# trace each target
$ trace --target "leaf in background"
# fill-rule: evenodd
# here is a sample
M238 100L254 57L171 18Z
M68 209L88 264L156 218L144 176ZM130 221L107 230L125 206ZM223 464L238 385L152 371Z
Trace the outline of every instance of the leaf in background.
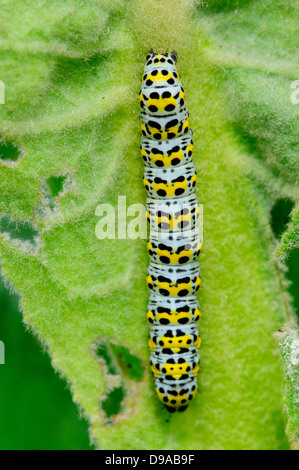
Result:
M289 328L284 331L282 330L278 331L275 336L278 343L284 371L285 384L284 399L288 419L287 430L288 435L293 448L298 450L299 436L299 385L299 370L298 366L299 362L299 356L298 352L299 346L298 328Z
M71 395L65 384L58 375L53 373L49 357L44 352L38 338L27 332L22 322L22 315L19 311L18 304L20 299L11 291L10 286L4 286L2 278L0 276L0 303L1 307L0 322L0 337L5 345L5 365L1 365L0 372L1 379L0 400L2 404L0 418L0 444L2 450L56 450L70 449L91 450L87 432L88 422L78 417L78 409L72 401Z
M192 11L191 2L121 0L79 2L75 0L31 4L15 0L13 13L9 4L2 1L1 61L4 65L1 78L6 88L6 103L1 109L0 132L4 141L19 144L21 158L13 163L6 159L0 163L1 182L0 213L16 224L30 224L40 240L38 252L31 255L23 243L13 244L5 237L0 238L0 250L4 271L22 296L25 319L48 346L54 367L67 377L75 400L90 417L91 428L102 449L287 449L281 410L281 377L278 359L272 354L275 344L272 335L287 319L289 307L285 298L283 276L273 258L274 240L269 219L270 209L277 197L297 198L295 153L296 109L289 105L290 81L297 73L286 36L291 40L295 25L290 2L242 2L242 9L235 11L225 2L222 9L213 1L211 11L200 6ZM177 50L180 56L179 67L185 87L195 136L195 162L199 175L198 198L204 205L204 248L201 258L203 286L200 298L203 315L201 334L203 341L200 389L197 399L183 415L169 416L157 400L148 366L145 275L148 262L145 240L98 240L94 234L98 220L95 214L98 203L109 203L117 208L118 196L126 195L127 205L146 202L142 181L143 164L139 154L138 91L146 53L151 47L161 50ZM113 419L107 420L109 393L117 390L122 404ZM123 351L123 373L109 368L115 350ZM142 366L144 379L138 383L125 374L126 367ZM104 341L110 354L97 360L93 346Z
M299 69L295 52L299 47L298 24L296 18L298 11L298 3L293 1L284 1L273 2L268 0L260 2L246 0L242 2L236 1L227 2L233 11L227 14L228 5L220 7L221 2L209 2L210 7L209 12L224 10L224 14L211 14L206 17L206 30L214 40L206 49L207 56L224 82L229 99L229 119L239 140L251 158L249 176L255 181L257 189L262 189L265 208L269 211L277 199L284 197L298 203L299 148L298 135L298 106L292 98L294 89L293 85L298 77ZM290 240L290 247L298 245L299 236L295 229L291 231L293 235Z
M295 210L293 218L286 231L283 235L280 243L276 250L276 255L283 259L290 255L294 249L299 249L299 210Z

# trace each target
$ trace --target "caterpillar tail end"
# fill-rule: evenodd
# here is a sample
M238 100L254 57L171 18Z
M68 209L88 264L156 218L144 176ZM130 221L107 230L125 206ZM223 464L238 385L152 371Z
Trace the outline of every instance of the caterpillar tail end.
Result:
M156 379L156 392L160 400L163 404L166 410L171 413L182 412L186 410L191 402L194 398L196 394L197 390L197 378L195 377L187 382L180 381L176 384L167 383L161 379Z

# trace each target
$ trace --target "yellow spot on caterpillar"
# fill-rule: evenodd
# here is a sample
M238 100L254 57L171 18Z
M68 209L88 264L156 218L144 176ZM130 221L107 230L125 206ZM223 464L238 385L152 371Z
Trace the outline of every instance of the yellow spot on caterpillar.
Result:
M195 174L194 174L191 179L192 183L196 183L197 179L197 175Z
M154 364L152 364L151 369L151 370L155 377L159 377L160 373L159 371Z
M174 364L165 363L162 368L162 373L166 375L170 375L177 380L179 380L184 374L188 374L191 372L191 368L189 363L185 362L184 363Z
M152 279L150 275L148 275L146 279L147 285L148 288L152 288L153 287L153 283Z
M149 324L153 323L154 319L154 316L152 311L148 311L147 314L147 320Z
M183 125L183 131L185 131L185 129L189 129L189 118L187 118Z
M171 314L167 313L168 312L159 313L157 316L158 321L161 322L161 320L167 320L171 323L175 324L179 322L179 320L187 318L190 322L191 317L191 313L190 312L186 312L176 313L176 311L171 311Z
M159 259L162 257L168 258L171 264L178 264L180 259L184 257L186 257L190 260L193 254L193 251L191 250L185 250L181 251L178 255L176 252L170 252L166 250L162 250L158 248L157 251L157 252Z
M201 318L201 313L199 309L196 309L194 313L195 318L199 317L198 320L198 322Z
M187 153L191 152L193 155L193 148L194 148L193 144L189 144L191 145L188 145L186 149Z
M141 155L143 159L147 157L147 154L145 150L143 149L141 149Z
M164 402L163 399L164 398L163 393L160 392L159 389L156 389L156 394L157 392L158 397L160 400L160 401Z
M157 281L157 287L159 291L163 290L168 292L170 296L174 297L179 295L183 290L187 290L189 293L191 290L192 285L191 280L189 283L185 283L177 284L174 282L170 283Z
M174 97L172 96L171 96L168 98L164 98L160 96L158 99L149 98L147 102L147 107L154 106L161 112L163 112L168 105L172 105L176 107L177 105L177 103Z
M173 152L169 155L165 154L156 154L150 153L150 158L155 165L157 161L162 161L164 167L169 167L173 165L172 161L176 159L180 161L182 161L184 156L182 151L180 148L177 152Z
M168 197L172 197L176 195L176 190L181 189L185 192L187 189L187 181L186 179L182 182L178 182L174 183L170 182L164 183L153 183L153 189L157 195L159 190L164 191Z
M162 82L167 81L172 78L173 78L173 76L169 71L167 75L163 75L160 71L155 75L150 74L147 78L147 80L151 80L153 82Z
M150 338L149 343L148 341L150 351L154 351L156 348L156 346L153 340L151 339Z
M199 276L196 280L196 286L200 287L201 283L201 279Z
M155 224L157 227L161 227L165 229L169 229L175 230L184 226L184 228L188 227L191 224L192 218L190 211L188 210L189 211L185 214L173 215L172 213L170 216L170 220L168 217L164 216L157 216L155 213Z
M193 343L192 339L190 335L186 335L182 336L176 336L169 338L164 336L160 338L159 343L162 342L163 344L162 348L172 349L171 350L176 353L179 353L181 348L187 348Z

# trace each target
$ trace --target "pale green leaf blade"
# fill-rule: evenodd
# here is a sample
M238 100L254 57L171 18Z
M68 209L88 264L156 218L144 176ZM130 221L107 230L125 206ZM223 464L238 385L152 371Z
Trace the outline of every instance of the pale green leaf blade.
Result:
M178 4L172 0L161 3L140 0L99 2L56 1L50 6L25 4L16 0L13 17L9 8L4 8L2 21L10 26L1 40L7 101L0 122L2 138L20 143L23 151L21 160L13 165L1 162L0 212L11 217L17 225L29 220L38 228L41 242L38 253L30 254L18 240L13 244L5 237L0 238L0 251L4 270L22 296L25 319L47 345L55 367L68 379L74 398L90 419L92 431L101 448L110 449L270 449L287 448L281 409L281 376L272 333L284 323L287 317L280 275L272 255L274 247L269 220L269 208L274 198L267 180L269 173L277 195L290 172L289 162L275 160L276 175L264 162L257 162L254 153L241 142L228 105L227 77L218 72L224 67L216 53L216 39L210 28L222 19L222 15L207 18L200 10L191 12L189 1ZM118 195L126 195L128 204L146 202L142 181L143 164L139 154L138 90L146 51L152 47L180 52L179 68L185 86L195 139L195 162L199 175L198 198L204 205L204 248L200 260L204 284L200 296L203 317L201 331L203 346L198 398L184 414L170 417L156 398L148 364L149 354L147 346L148 330L145 320L147 297L145 278L148 261L145 240L97 240L95 233L97 223L96 208L99 203L109 203L117 207ZM116 344L127 348L124 360L143 365L142 381L128 378L125 367L115 374L119 383L125 383L126 397L116 417L107 419L99 402L112 391L113 376L103 358L94 358L98 338L108 338L109 349ZM274 67L264 54L265 43L262 38L256 49L265 73ZM269 7L273 2L265 1L265 16L273 28L278 20ZM244 4L240 24L258 17ZM232 85L245 87L244 72L231 75ZM256 108L257 98L250 90L246 112ZM254 80L259 72L249 59L246 71ZM294 183L291 177L285 193L296 198ZM237 112L244 97L242 93L234 97ZM244 117L238 111L234 118L243 129ZM278 37L276 50L285 50L285 43ZM261 103L257 119L269 110ZM287 72L292 78L296 71L291 61ZM279 3L282 17L289 15L288 9ZM59 181L65 177L68 184L59 191ZM255 124L255 138L265 139ZM54 190L48 178L55 178ZM276 139L281 138L274 124Z
M277 332L275 336L278 343L284 374L284 402L288 421L287 430L288 435L293 448L294 449L298 450L299 446L299 392L298 388L299 380L299 357L298 353L299 343L298 330L299 329L289 326Z

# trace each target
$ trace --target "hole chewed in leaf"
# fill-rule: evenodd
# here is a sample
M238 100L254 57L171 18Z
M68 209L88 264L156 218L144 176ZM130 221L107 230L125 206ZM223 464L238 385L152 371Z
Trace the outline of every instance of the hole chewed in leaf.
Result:
M118 344L110 343L110 347L112 352L115 357L124 377L130 380L134 380L139 383L143 378L144 370L141 359L131 354L128 348Z
M109 392L108 392L106 397L101 403L102 410L103 410L108 419L106 419L106 424L112 424L113 417L117 415L119 415L122 410L122 404L125 397L125 390L123 386L121 386L113 389Z
M0 214L0 237L4 240L9 242L15 247L19 249L25 253L31 255L35 255L38 253L40 246L40 235L39 231L35 225L31 221L22 219L20 220L15 219L10 216L6 214Z
M283 233L285 231L290 220L290 215L295 205L293 200L289 198L281 198L276 201L271 210L271 227L274 235L276 239L279 239Z
M299 270L299 247L292 250L289 256L286 260L285 263L288 269L286 276L289 281L291 281L288 290L291 295L293 299L292 303L298 319L299 321L299 292L298 288Z
M60 173L46 177L41 180L40 190L41 194L41 203L35 210L35 216L41 219L53 217L58 213L60 209L59 200L66 194L71 191L74 185L74 178L72 174L67 170Z
M63 191L64 189L64 185L67 179L67 175L59 175L57 176L53 176L49 177L46 181L46 183L48 186L53 198L57 198Z
M19 145L17 143L0 139L0 163L1 163L8 166L12 166L16 165L21 158L23 154L23 152Z
M143 378L144 370L142 360L130 352L128 348L114 342L108 338L103 337L96 340L93 344L91 350L93 354L103 367L106 379L106 388L105 395L100 400L100 405L101 409L104 414L104 421L106 425L112 425L126 418L127 415L133 411L136 403L136 396L139 392L139 385Z
M199 2L197 8L202 11L206 13L220 13L229 12L233 10L237 12L240 9L244 8L252 4L257 0L211 0L207 1L203 1Z

